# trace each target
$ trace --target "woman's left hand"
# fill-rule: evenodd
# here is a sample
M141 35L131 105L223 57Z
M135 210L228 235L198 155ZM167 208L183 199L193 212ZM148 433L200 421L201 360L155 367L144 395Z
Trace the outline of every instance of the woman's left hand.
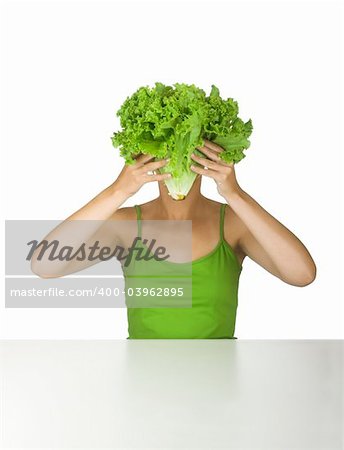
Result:
M206 155L207 158L203 158L194 154L190 155L192 159L204 167L202 167L191 165L191 170L195 173L209 177L214 179L217 185L217 189L220 195L221 195L227 200L234 194L239 193L241 189L236 179L234 163L227 163L219 157L219 153L223 151L223 148L216 144L208 140L204 139L206 145L202 147L196 147L199 151Z

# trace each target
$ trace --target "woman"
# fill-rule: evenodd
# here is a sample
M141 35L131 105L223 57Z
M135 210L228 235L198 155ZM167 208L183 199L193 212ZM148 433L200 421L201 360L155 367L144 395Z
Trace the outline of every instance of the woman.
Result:
M141 230L141 220L192 220L192 308L128 308L129 339L142 338L234 338L237 301L238 284L243 262L247 256L269 272L283 281L294 286L306 286L316 278L316 266L309 252L296 236L266 211L248 194L239 186L235 173L234 164L227 164L218 157L223 148L205 139L205 147L197 147L205 157L191 156L196 163L190 167L198 175L187 197L182 201L175 201L169 195L164 181L171 174L156 174L155 171L166 164L168 160L152 161L154 157L147 155L139 155L133 165L125 165L116 181L66 220L137 220ZM158 181L160 194L157 198L140 206L119 208L123 203L140 189L145 183ZM224 199L224 203L218 203L200 194L201 176L213 178L217 185L218 192ZM40 274L33 263L33 269L39 276Z

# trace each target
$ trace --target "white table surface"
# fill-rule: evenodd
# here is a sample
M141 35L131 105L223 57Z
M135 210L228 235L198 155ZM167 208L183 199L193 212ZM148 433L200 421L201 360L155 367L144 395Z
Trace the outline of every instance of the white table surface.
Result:
M4 341L0 344L1 354L1 448L47 448L178 449L303 450L314 449L343 450L343 341L227 340L153 340L119 341Z

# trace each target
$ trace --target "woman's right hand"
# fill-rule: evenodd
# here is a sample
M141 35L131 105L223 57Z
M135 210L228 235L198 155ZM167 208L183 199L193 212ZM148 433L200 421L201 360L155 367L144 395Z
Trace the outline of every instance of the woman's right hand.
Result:
M150 162L155 156L140 154L136 159L135 163L130 165L126 164L113 185L113 187L117 192L121 192L125 197L129 197L133 195L147 182L160 181L171 178L171 173L155 174L154 171L166 165L170 161L167 159L160 160L158 161ZM149 170L153 172L153 174L148 174Z

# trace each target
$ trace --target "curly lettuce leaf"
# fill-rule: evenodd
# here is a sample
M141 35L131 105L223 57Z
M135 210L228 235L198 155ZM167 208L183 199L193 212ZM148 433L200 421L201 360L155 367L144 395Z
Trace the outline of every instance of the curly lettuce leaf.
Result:
M245 157L243 151L249 147L251 143L248 139L252 132L252 124L251 120L245 123L238 117L238 103L230 98L226 100L222 99L218 88L214 84L208 97L204 91L194 85L179 83L169 86L156 81L154 89L147 86L141 87L131 96L126 99L116 114L120 117L121 131L115 132L111 138L113 146L120 148L120 154L127 164L132 164L134 160L133 156L140 153L153 155L158 159L169 157L171 161L160 172L171 172L172 178L164 181L173 199L184 199L191 187L197 175L191 171L190 166L193 162L190 153L197 152L196 147L204 145L204 138L214 142L224 149L219 155L224 161L237 163Z

